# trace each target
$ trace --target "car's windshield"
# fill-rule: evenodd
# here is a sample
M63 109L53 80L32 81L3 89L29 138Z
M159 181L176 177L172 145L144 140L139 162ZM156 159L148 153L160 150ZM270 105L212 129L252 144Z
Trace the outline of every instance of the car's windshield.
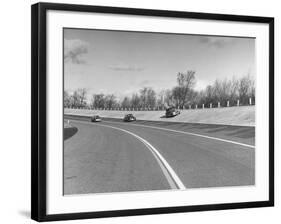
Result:
M175 110L175 108L170 108L166 109L167 112L171 112Z

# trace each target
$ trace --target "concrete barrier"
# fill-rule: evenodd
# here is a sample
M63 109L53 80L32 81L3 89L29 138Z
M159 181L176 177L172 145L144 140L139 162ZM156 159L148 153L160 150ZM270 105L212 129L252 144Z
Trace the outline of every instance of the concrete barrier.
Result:
M181 110L180 115L170 118L165 118L165 111L135 111L109 110L89 110L73 109L69 109L65 108L65 114L73 115L88 116L98 115L102 117L122 119L126 113L133 113L139 121L140 120L161 121L170 122L197 123L216 124L236 125L253 126L255 125L255 106L240 106L238 107L229 107L213 108L209 108L204 110L200 109L188 110Z

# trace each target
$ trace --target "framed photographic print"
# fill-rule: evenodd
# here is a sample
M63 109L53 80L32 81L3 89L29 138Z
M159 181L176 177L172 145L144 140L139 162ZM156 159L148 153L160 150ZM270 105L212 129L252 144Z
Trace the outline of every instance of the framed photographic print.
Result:
M143 9L45 3L39 3L32 6L32 220L45 221L153 214L273 206L274 201L274 18Z

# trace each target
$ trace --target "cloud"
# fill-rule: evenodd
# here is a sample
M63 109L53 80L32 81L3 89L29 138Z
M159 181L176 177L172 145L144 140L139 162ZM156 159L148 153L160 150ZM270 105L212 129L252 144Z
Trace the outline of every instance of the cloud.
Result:
M227 45L232 44L236 41L232 38L222 37L214 37L200 36L199 38L199 42L203 44L205 44L212 47L218 48L222 48L226 46Z
M140 86L146 86L151 84L151 80L146 80L142 81L140 83L139 82Z
M88 52L88 43L78 39L65 39L64 42L64 61L67 62L71 62L75 64L85 64L85 60L82 59L83 55L87 54Z
M139 67L134 65L115 65L113 66L109 66L109 69L116 71L130 71L139 72L144 70L144 68L143 67Z

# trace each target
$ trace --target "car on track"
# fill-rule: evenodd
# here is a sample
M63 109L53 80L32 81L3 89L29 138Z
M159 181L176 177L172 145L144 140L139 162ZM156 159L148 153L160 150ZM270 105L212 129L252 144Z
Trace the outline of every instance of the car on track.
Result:
M133 114L126 114L124 117L123 121L127 122L136 121L136 117L133 116Z
M180 114L180 111L176 110L176 108L174 107L170 107L166 109L166 114L165 112L166 117L174 117Z
M101 122L101 120L102 120L100 116L96 115L95 115L91 117L91 122Z

